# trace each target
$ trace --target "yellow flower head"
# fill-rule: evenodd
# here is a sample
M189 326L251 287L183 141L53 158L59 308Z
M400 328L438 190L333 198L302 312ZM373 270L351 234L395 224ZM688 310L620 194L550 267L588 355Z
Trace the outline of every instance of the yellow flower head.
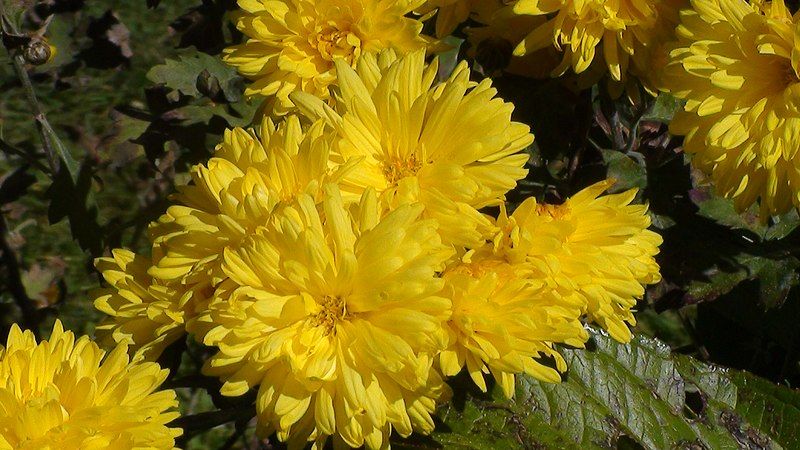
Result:
M563 75L570 67L577 74L587 71L595 60L596 53L601 53L605 66L612 79L617 82L625 81L627 72L634 74L646 85L651 83L651 56L658 47L671 38L678 16L678 10L689 0L520 0L513 4L513 12L523 15L546 16L549 20L535 27L515 48L514 54L520 56L554 45L563 55L561 63L552 74L556 76Z
M123 250L116 250L112 258L100 258L95 265L111 286L96 293L95 307L111 316L97 328L108 339L133 344L133 349L141 350L148 359L155 359L170 343L184 336L186 324L204 309L214 289L226 276L221 268L222 255L226 249L236 247L258 227L265 224L273 212L292 202L299 194L308 194L315 198L321 196L323 183L336 181L347 165L332 169L328 167L328 143L322 135L324 124L320 123L303 130L297 118L290 115L276 127L271 120L265 120L259 133L241 129L227 130L223 141L207 164L192 168L192 183L178 188L177 202L150 229L153 250L152 261Z
M617 341L628 342L632 336L627 324L636 324L631 310L644 294L644 286L660 281L659 267L654 258L662 241L659 235L647 229L651 224L646 205L630 204L636 194L635 188L623 193L599 196L615 182L609 179L584 189L561 205L538 204L534 198L525 199L510 217L503 215L497 220L500 231L493 241L497 251L514 264L528 263L536 278L546 280L553 293L568 303L576 295L589 319L604 327Z
M588 336L579 319L582 313L580 304L564 302L548 290L545 283L529 276L531 272L519 264L511 264L487 245L480 249L470 251L457 263L448 268L444 275L445 285L444 296L452 300L453 312L448 324L450 339L448 348L440 354L439 362L444 375L455 375L465 366L472 379L485 392L484 373L491 373L508 398L513 397L515 374L525 373L547 382L560 382L559 372L566 371L566 363L559 353L552 348L555 341L581 347ZM554 359L555 369L542 363L541 356Z
M353 66L362 55L378 52L382 49L391 48L403 53L426 47L428 41L420 35L423 23L405 16L421 4L422 0L238 0L242 10L237 25L247 38L243 44L226 49L224 60L253 82L246 90L246 95L272 96L272 114L281 116L292 110L293 106L288 94L297 90L310 93L328 99L328 86L337 82L333 64L334 59L340 58Z
M323 183L335 181L346 166L334 170L328 169L329 145L322 134L323 124L317 124L304 131L296 117L290 116L276 127L271 120L266 120L258 133L241 129L227 130L223 141L207 164L195 166L192 170L193 183L179 188L176 204L150 228L154 247L154 268L149 271L157 279L184 284L209 283L214 286L224 278L220 268L220 259L224 249L238 244L257 227L264 224L273 212L303 193L318 197Z
M453 252L441 243L434 220L421 220L422 205L403 205L384 217L375 193L367 190L358 203L346 207L336 186L328 184L321 204L305 193L297 197L296 203L271 217L267 225L259 228L238 248L224 250L222 267L228 279L220 285L207 311L197 321L192 329L206 344L218 347L219 351L204 367L206 373L224 378L223 395L241 395L260 383L256 404L260 431L264 436L276 431L279 438L299 446L307 441L323 442L329 436L352 447L384 448L392 428L405 437L415 430L427 433L433 429L431 414L447 387L432 368L434 354L445 345L443 325L450 315L450 301L438 296L443 282L437 275Z
M504 196L527 172L523 167L529 157L522 150L534 141L527 125L510 121L513 105L498 98L488 79L478 84L469 81L469 70L466 63L460 63L446 81L436 84L437 62L425 67L424 53L418 52L399 58L390 51L362 58L354 70L340 60L336 63L340 86L336 104L331 108L320 99L299 92L292 96L303 113L312 118L324 118L335 130L338 137L331 152L332 162L358 161L352 170L345 174L340 183L345 192L359 196L367 188L374 188L392 208L400 204L420 202L425 206L425 215L438 221L444 242L470 245L482 239L481 229L492 225L476 209L502 203Z
M0 345L0 449L73 449L90 450L119 449L150 449L165 450L174 448L174 439L182 433L180 429L168 428L167 424L178 416L178 412L168 412L178 404L173 390L155 391L169 373L154 363L129 361L124 344L107 354L85 336L77 339L57 321L49 339L38 343L30 331L23 332L14 324L4 350Z
M745 210L759 199L762 216L784 213L794 206L800 206L800 84L800 41L798 16L793 17L782 0L748 3L743 0L693 0L693 9L683 11L681 25L677 28L678 41L671 46L662 81L662 88L687 101L684 108L676 114L669 128L672 133L686 136L684 150L694 154L693 163L712 177L720 194L733 199L738 211Z
M184 334L184 322L194 294L192 290L181 292L152 278L147 272L151 267L151 260L122 249L115 249L112 253L112 257L98 258L95 262L96 267L110 286L97 290L94 294L94 304L96 308L109 316L96 329L99 338L103 338L107 346L112 347L119 343L126 343L132 351L140 351L147 360L156 360L168 345L180 339Z

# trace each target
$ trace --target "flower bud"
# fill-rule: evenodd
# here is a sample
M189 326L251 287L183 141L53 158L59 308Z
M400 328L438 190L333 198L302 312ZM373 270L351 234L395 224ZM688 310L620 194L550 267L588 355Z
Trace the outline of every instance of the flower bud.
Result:
M33 39L26 44L22 50L22 54L26 62L35 65L42 65L52 61L56 54L56 47L48 43L45 39L41 38L42 39Z

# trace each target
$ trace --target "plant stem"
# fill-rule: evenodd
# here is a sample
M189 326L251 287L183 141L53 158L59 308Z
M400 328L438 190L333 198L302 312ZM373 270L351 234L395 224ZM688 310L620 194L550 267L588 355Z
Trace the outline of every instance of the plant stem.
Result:
M53 130L48 121L41 107L24 64L23 56L18 54L12 56L13 66L26 94L30 108L31 107L47 158L49 167L52 173L57 174L59 167L59 160L54 149L56 144L53 140L58 139L52 132Z
M56 148L63 147L48 121L38 100L26 68L24 57L17 51L13 51L6 48L12 63L15 72L23 88L34 118L47 158L49 166L53 176L58 172L59 166L59 159ZM3 29L8 28L10 33L19 34L12 22L5 15L5 9L4 0L0 0L0 19L3 25Z

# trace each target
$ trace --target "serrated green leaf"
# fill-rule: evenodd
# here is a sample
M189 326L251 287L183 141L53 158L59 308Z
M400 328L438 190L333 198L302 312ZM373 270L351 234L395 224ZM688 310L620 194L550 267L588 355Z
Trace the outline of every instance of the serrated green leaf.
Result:
M796 425L800 424L800 393L782 386L778 386L746 372L733 372L730 379L738 387L738 397L736 405L736 411L751 424L763 432L774 436L777 441L785 448L800 448L800 428Z
M718 223L732 228L748 230L762 237L766 234L767 228L765 224L760 221L757 206L743 213L737 213L734 207L733 201L716 195L708 188L698 188L689 193L699 210L698 215L708 218Z
M440 411L441 422L431 437L396 441L396 448L448 448L471 449L522 448L619 448L630 446L649 449L692 448L722 449L755 448L797 448L798 436L791 424L796 423L800 396L796 391L773 385L755 376L702 363L682 355L673 355L665 344L639 335L629 346L616 343L604 333L593 329L591 344L587 349L564 350L563 354L570 368L565 380L559 384L544 383L526 376L518 377L515 399L503 400L495 388L487 396L461 385L454 386L455 393L472 392L464 398L456 398ZM760 414L769 407L771 415Z
M241 97L242 89L242 81L233 68L223 63L219 58L201 52L193 51L181 57L177 60L167 59L164 64L153 67L147 74L147 78L155 83L161 84L184 95L195 97L200 97L209 92L202 92L198 89L198 85L202 86L213 84L210 80L215 80L228 102L238 101Z

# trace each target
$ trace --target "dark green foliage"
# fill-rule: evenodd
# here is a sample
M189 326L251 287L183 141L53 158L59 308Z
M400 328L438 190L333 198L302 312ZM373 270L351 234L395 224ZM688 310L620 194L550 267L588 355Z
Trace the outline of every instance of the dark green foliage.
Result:
M800 392L776 385L748 373L705 364L684 356L671 354L669 347L656 340L640 336L627 346L617 343L601 332L594 330L587 349L563 350L570 368L562 384L543 383L526 376L520 377L514 399L506 401L499 389L491 389L489 395L476 391L468 378L460 378L454 387L456 393L452 405L443 406L440 416L442 420L432 438L399 439L395 445L399 448L447 448L476 449L512 448L555 448L562 449L641 448L656 449L679 448L797 448L800 444L800 435L795 427L799 413Z

